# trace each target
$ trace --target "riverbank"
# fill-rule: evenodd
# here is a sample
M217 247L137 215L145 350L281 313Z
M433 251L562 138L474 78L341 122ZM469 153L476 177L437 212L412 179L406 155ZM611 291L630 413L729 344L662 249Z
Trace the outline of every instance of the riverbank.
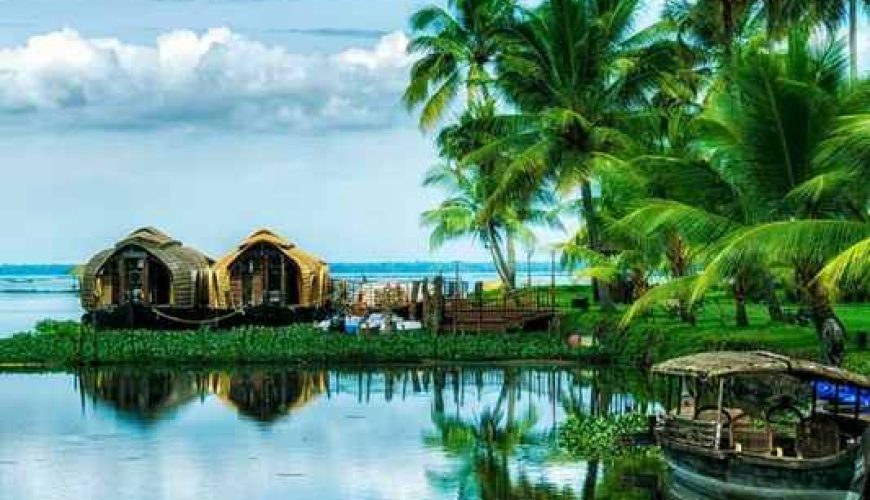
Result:
M552 360L598 362L604 361L597 349L582 349L570 347L559 334L533 333L434 336L421 331L367 336L326 333L305 324L279 328L244 328L222 331L100 331L95 335L91 330L80 336L78 323L72 322L43 322L33 332L20 334L0 341L0 365L16 366L72 367L77 365L154 364L249 364L262 363L351 364L384 362Z
M807 359L817 359L820 345L812 326L771 322L763 305L753 304L748 307L750 327L738 327L734 324L728 297L711 297L697 314L697 323L693 326L661 313L636 321L627 331L617 328L621 312L607 316L594 309L584 312L570 308L572 299L589 295L588 286L561 286L556 289L556 298L561 310L560 332L450 335L435 336L422 331L358 336L322 332L306 324L280 328L245 328L222 331L101 331L95 335L88 330L82 337L77 322L41 322L33 331L0 340L0 371L29 367L66 368L81 365L211 365L272 363L319 364L422 363L530 361L608 363L629 367L642 367L677 356L710 350L767 350ZM870 375L870 352L856 341L858 331L870 332L870 304L840 304L836 310L848 330L846 367ZM565 339L574 332L585 337L584 347L571 347Z

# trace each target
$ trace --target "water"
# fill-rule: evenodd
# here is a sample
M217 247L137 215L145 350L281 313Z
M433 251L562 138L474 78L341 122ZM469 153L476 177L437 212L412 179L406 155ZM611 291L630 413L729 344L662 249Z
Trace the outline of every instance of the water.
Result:
M36 322L45 319L68 320L80 319L82 313L77 292L77 281L69 272L72 266L35 265L31 266L0 266L0 339L15 333L32 329Z
M548 367L456 367L446 368L398 367L369 370L298 370L272 367L217 370L106 369L72 373L0 374L0 499L251 499L269 498L332 499L382 499L525 498L556 499L581 498L590 480L604 493L621 483L608 476L608 468L558 456L554 430L567 416L562 403L570 398L590 406L595 372ZM482 415L501 413L496 432L503 430L509 417L522 430L489 444L478 436ZM612 408L639 405L640 399L613 386L609 392ZM625 383L629 377L608 377Z
M7 337L15 333L30 330L38 321L46 319L63 320L78 320L83 313L79 303L76 278L71 275L72 265L0 265L0 338ZM411 262L392 262L388 263L336 263L331 265L331 275L336 278L357 279L364 278L371 281L408 280L420 279L441 273L452 280L456 269L455 263ZM490 263L459 263L460 279L469 283L477 281L497 281L498 277ZM519 279L524 283L528 280L535 284L548 284L552 277L550 263L532 263L527 270L524 265ZM571 275L559 270L555 276L557 284L571 282Z

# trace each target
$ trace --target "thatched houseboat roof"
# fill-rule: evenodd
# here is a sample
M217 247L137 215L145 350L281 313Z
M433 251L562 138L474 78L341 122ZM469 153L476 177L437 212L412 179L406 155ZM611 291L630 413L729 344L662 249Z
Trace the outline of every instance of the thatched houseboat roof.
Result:
M801 379L822 380L855 385L861 387L870 388L870 378L847 371L843 369L763 351L740 352L728 351L707 352L675 358L656 365L652 369L653 373L708 379L739 375L768 374L787 374Z
M135 247L146 252L166 266L172 278L172 306L186 308L193 307L196 302L196 292L197 280L210 275L210 267L213 260L197 250L184 246L178 241L153 227L143 227L134 231L113 246L98 253L83 267L81 281L81 302L84 309L93 310L98 302L97 279L105 264L115 255L129 247Z
M329 270L326 261L303 250L290 241L265 228L261 228L253 232L240 243L236 249L220 258L214 263L213 268L222 287L229 288L228 283L231 265L244 253L259 244L263 244L275 247L298 266L300 283L300 301L302 305L314 305L322 302Z
M285 371L263 371L228 373L220 373L211 376L209 384L213 393L223 402L245 416L264 422L274 421L306 406L326 391L329 375L324 371L303 372L289 370Z

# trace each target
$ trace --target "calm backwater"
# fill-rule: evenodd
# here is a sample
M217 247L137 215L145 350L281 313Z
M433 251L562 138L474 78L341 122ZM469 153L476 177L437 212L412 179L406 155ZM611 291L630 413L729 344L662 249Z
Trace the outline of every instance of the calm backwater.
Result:
M650 408L652 403L643 396L645 380L624 374L552 367L463 367L442 368L394 367L367 371L265 368L201 370L101 369L74 373L0 374L0 499L292 499L615 498L654 498L652 489L609 477L609 468L559 456L555 430L566 417L567 407L583 411L593 404L607 404L612 411ZM509 419L515 432L503 433Z

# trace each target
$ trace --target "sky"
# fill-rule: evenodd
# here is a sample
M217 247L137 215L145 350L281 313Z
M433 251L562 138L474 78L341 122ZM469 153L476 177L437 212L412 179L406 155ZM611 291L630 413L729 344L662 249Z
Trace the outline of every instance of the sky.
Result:
M436 161L430 136L423 135L399 101L412 60L406 53L408 16L428 0L51 0L0 0L0 247L0 263L79 263L141 225L155 226L214 257L224 253L255 228L267 226L330 261L441 260L487 260L483 249L464 241L430 252L427 230L419 225L419 213L438 204L439 192L421 187L422 174ZM664 0L649 0L640 25L656 17ZM862 27L864 62L870 60L870 29ZM548 231L539 235L542 248L562 235Z

